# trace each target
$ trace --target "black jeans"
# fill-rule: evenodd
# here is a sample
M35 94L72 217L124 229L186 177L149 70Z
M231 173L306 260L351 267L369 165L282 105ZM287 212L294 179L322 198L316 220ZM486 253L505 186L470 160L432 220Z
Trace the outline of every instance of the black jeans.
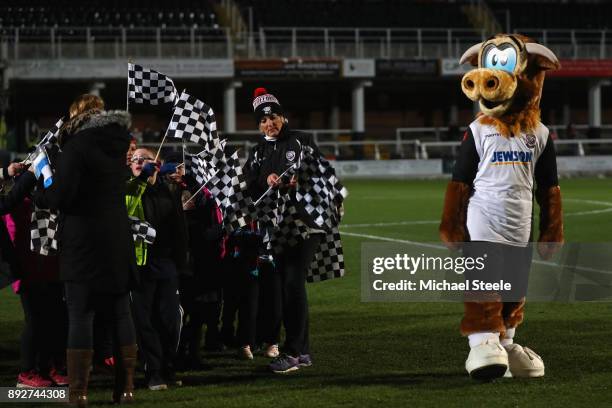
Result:
M22 372L28 371L37 368L41 373L46 374L50 368L49 364L64 365L68 322L66 306L63 297L63 285L59 282L41 282L24 285L20 288L20 297L25 319L25 323L21 338L21 368Z
M286 336L283 351L292 356L297 356L310 353L309 346L309 325L308 306L306 286L306 277L315 254L319 246L322 234L312 234L306 239L291 247L285 247L283 251L276 259L277 272L275 276L279 279L282 290L282 312Z
M151 274L150 267L139 268L140 272L140 287L131 293L134 319L138 333L140 350L147 372L170 369L173 365L177 354L182 326L182 317L183 313L179 298L178 279L176 275L168 277L162 277L157 273Z
M130 311L129 294L117 294L99 293L85 283L77 282L65 282L65 296L68 309L69 322L68 341L68 349L93 349L94 316L102 317L103 322L113 327L117 345L124 346L135 344L136 340L134 327Z
M182 279L181 284L181 303L184 310L184 325L181 334L181 354L188 354L191 359L199 359L201 342L202 338L203 325L206 325L205 347L212 349L218 349L220 344L219 324L221 312L222 289L207 290L197 294L189 293L188 286L192 281L188 279Z
M259 300L257 318L256 343L278 344L280 339L280 334L282 323L282 287L281 280L277 278L277 272L271 263L267 263L261 266L259 276Z
M281 313L282 301L281 303L282 293L280 281L276 276L276 272L271 263L262 263L258 265L252 258L256 258L258 254L251 254L246 259L241 257L232 260L231 271L233 277L228 289L234 294L238 308L238 318L237 343L241 346L249 345L253 347L262 343L275 344L279 342L282 317ZM230 298L228 302L228 309L232 307ZM257 267L257 275L251 273Z

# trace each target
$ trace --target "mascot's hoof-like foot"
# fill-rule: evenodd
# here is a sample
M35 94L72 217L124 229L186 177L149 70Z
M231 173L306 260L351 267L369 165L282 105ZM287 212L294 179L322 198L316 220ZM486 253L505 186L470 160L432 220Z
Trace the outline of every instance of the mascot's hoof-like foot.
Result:
M508 354L505 349L501 345L498 340L488 339L482 343L471 348L465 367L471 378L483 381L487 381L502 377L505 373L509 365Z
M545 372L545 367L542 358L532 350L526 347L523 347L518 344L511 344L504 347L508 355L509 369L514 378L530 378L543 377Z

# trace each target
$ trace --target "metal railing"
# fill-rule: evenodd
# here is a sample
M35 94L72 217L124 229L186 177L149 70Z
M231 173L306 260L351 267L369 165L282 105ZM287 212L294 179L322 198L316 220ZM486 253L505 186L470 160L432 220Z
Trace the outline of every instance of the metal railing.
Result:
M318 145L323 154L331 159L344 160L378 160L401 159L431 159L435 158L454 159L461 142L457 141L436 141L404 140L400 142L401 154L398 154L398 140L374 140L348 141L329 141L319 142ZM612 138L604 139L591 139L555 140L558 155L576 156L607 155L612 155ZM245 158L255 142L248 140L242 141L228 141L229 153L233 153L234 150L239 149L239 156ZM184 144L177 142L164 143L164 149L180 151ZM188 150L193 153L199 150L198 145L188 144ZM159 148L159 143L143 143L142 146L147 146L155 149Z
M401 146L405 153L401 156L396 155L397 140L369 140L365 141L330 141L317 143L323 154L331 159L344 160L385 160L397 158L406 159L431 159L435 158L454 159L461 142L453 141L430 141L410 140L402 141ZM612 138L606 139L555 140L558 151L560 146L567 147L566 152L573 156L606 155L612 155ZM247 141L227 141L229 154L239 149L239 156L244 159L255 142ZM178 142L164 143L164 149L178 151L182 149L183 144ZM188 150L193 153L198 151L199 146L194 144L187 144ZM155 149L159 148L159 143L143 143L139 146L146 146Z
M263 27L234 38L228 29L171 27L113 28L91 27L47 27L33 28L0 28L0 58L5 59L117 58L282 58L290 57L375 58L456 58L470 46L487 38L484 30L449 28L344 28L322 27ZM561 58L604 58L612 54L612 36L608 35L606 30L585 30L520 28L513 31L531 36L549 47Z

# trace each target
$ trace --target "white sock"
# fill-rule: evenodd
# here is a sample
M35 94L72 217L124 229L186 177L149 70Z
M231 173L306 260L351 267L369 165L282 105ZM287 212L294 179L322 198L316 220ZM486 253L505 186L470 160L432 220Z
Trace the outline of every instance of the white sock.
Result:
M502 338L500 342L501 342L502 346L506 346L512 344L513 344L513 338L515 334L516 330L516 328L507 328L505 334L504 338Z
M475 333L468 335L469 344L472 348L477 346L483 343L488 339L495 340L499 341L499 332L478 332L480 333Z

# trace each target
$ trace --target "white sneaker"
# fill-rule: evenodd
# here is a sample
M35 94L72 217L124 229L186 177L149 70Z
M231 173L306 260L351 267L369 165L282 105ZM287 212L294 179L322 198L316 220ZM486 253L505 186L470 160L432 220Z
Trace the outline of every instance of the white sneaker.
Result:
M253 360L254 358L253 354L249 345L248 345L241 347L239 350L239 357L246 360Z
M518 344L511 344L504 347L508 355L509 369L513 377L522 378L528 378L543 377L545 372L545 367L542 358L532 350L526 347L523 347Z
M264 356L270 358L275 358L279 356L279 349L277 344L271 344L266 347L264 351Z
M488 338L480 344L471 348L470 352L466 361L465 366L466 370L473 379L484 380L493 380L491 379L502 377L508 368L508 354L497 338Z

